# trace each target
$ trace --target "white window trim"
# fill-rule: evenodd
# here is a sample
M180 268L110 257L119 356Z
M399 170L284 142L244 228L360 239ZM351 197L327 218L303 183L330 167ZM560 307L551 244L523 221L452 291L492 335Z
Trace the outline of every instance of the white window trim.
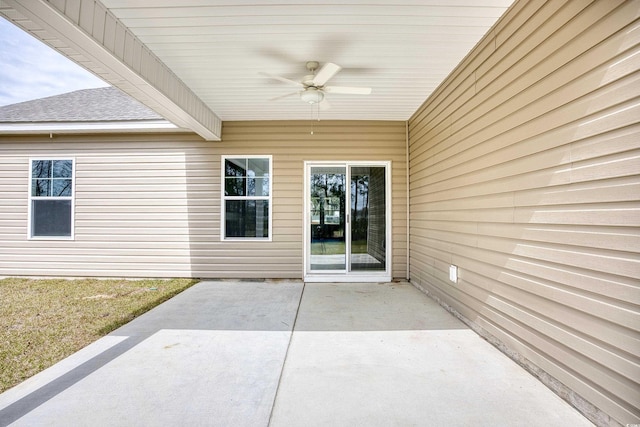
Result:
M220 190L221 194L220 217L220 240L227 242L231 241L236 242L272 242L273 232L272 224L273 220L273 160L272 155L253 155L240 154L236 155L221 155L221 181ZM233 158L243 158L248 159L257 158L268 159L269 163L269 196L253 196L249 197L243 196L225 196L225 160ZM254 200L268 200L268 210L269 214L268 223L268 238L258 237L225 237L226 233L226 209L225 200L247 200L249 199Z
M40 156L36 157L30 157L28 161L29 174L29 178L27 190L28 194L28 219L27 236L29 240L75 240L75 212L76 160L74 156ZM71 197L32 197L32 191L33 168L32 165L33 161L37 161L40 160L72 160L72 182ZM51 200L71 200L71 232L70 236L33 236L32 225L32 200L42 200L44 199Z

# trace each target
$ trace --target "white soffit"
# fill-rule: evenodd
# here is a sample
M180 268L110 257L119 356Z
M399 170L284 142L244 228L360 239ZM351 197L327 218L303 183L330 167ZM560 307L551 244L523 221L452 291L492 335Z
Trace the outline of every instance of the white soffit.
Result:
M103 0L96 5L104 8L155 56L209 108L223 121L254 120L307 120L318 115L318 111L300 100L295 88L259 74L263 72L299 81L306 74L305 61L334 62L344 69L331 80L330 85L372 87L371 96L327 94L331 109L319 112L322 120L407 120L488 31L511 4L513 0L405 0L397 1L353 0L314 0L294 2L290 0ZM77 52L62 40L59 50L111 83L119 87L172 121L166 114L140 97L139 83L126 77L122 81L82 52ZM94 1L32 0L26 3L49 3L75 10L82 17L82 9ZM25 2L0 0L0 5ZM273 99L292 93L289 97Z

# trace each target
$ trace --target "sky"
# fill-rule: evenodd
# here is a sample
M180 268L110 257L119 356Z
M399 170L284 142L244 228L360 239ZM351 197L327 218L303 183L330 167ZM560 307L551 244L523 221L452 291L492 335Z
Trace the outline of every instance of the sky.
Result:
M109 86L105 82L11 23L0 17L0 106L56 95L76 90Z

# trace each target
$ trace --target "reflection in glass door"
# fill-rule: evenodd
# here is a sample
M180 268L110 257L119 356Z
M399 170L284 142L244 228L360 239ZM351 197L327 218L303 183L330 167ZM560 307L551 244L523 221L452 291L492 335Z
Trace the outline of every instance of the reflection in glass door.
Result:
M386 267L386 213L385 168L364 166L350 168L351 195L350 239L350 271L384 271Z
M311 238L310 247L310 260L311 270L336 271L346 271L346 243L345 228L346 218L345 213L346 167L334 167L320 166L311 168L310 177L310 234Z
M387 181L388 165L370 164L352 162L346 163L309 165L307 171L308 198L307 203L308 214L306 224L308 236L306 254L307 263L306 274L321 280L329 278L340 280L351 277L354 281L359 277L364 280L389 276L388 253L388 208Z

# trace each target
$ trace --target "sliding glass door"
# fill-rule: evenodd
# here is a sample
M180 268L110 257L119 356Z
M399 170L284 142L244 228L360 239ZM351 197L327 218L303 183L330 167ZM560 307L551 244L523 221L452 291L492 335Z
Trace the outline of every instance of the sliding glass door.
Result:
M346 223L346 167L334 166L317 166L311 168L310 181L310 207L311 227L310 232L311 270L318 271L346 271L346 235L345 231Z
M389 222L388 207L388 164L352 162L339 163L307 164L306 173L306 188L305 255L305 278L309 280L330 281L353 280L390 280L388 257L388 226Z
M385 271L386 265L386 200L385 167L375 166L359 166L351 168L350 181L351 190L350 195L350 263L351 271Z

